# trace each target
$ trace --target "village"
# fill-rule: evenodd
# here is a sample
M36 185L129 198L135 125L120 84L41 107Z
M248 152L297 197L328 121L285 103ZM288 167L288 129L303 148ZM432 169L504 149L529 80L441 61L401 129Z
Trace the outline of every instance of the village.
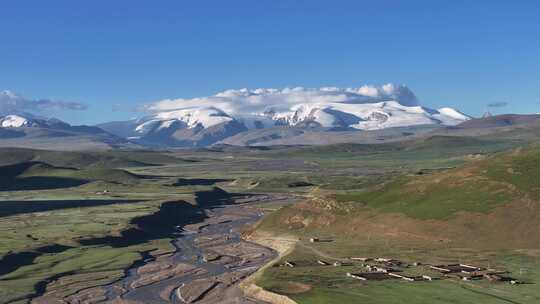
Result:
M325 267L341 267L354 268L359 269L356 271L343 273L349 278L362 281L370 281L401 280L411 282L443 280L474 281L478 281L483 280L494 283L499 282L513 285L525 283L511 276L509 271L488 268L460 263L448 264L439 264L435 265L427 263L417 262L408 263L397 259L382 257L351 257L339 261L331 262L321 259L310 261L283 261L285 263L274 265L278 267L291 267L289 268L318 266ZM317 238L311 238L309 242L314 243L321 241Z

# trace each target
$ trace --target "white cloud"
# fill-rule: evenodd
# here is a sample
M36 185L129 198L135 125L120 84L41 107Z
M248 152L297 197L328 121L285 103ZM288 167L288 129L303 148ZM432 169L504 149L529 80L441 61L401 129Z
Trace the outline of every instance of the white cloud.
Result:
M262 113L269 110L280 111L286 111L300 104L357 103L371 103L390 100L395 100L406 106L418 106L418 101L413 92L405 86L390 84L380 86L365 85L357 88L341 88L333 87L311 88L298 87L279 89L268 88L229 90L224 91L212 96L187 99L167 99L151 103L144 106L144 110L150 112L157 112L206 107L215 107L231 115L253 114Z
M373 86L365 85L359 88L358 89L358 93L362 95L373 97L375 97L379 96L380 93L378 88Z
M494 102L487 104L487 107L492 108L500 108L508 106L509 103L507 102Z
M0 91L0 114L4 115L7 114L14 114L24 112L31 112L35 113L60 110L75 110L79 111L88 109L86 105L80 103L46 99L40 99L34 100L25 98L10 91Z

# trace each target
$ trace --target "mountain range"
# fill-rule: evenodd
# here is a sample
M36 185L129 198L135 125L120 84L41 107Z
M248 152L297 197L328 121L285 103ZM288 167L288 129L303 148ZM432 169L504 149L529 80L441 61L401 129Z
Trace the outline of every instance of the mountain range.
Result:
M133 120L103 123L96 126L73 126L57 119L42 118L28 113L11 113L0 116L0 146L20 146L42 148L54 140L59 145L89 148L136 147L180 148L195 147L204 147L216 144L241 145L317 145L347 142L366 143L399 140L409 137L435 133L453 133L462 135L474 129L480 133L490 129L535 122L538 118L534 115L527 116L489 117L475 119L452 108L431 109L421 106L413 92L406 87L389 84L380 87L366 86L351 89L329 88L310 89L300 88L286 89L228 90L206 98L166 100L147 105L149 115ZM18 98L11 93L6 98Z
M467 121L470 117L452 108L431 109L421 106L413 92L406 87L389 84L380 87L366 86L351 89L329 88L308 89L302 88L284 89L228 90L206 98L168 100L160 101L147 107L152 114L139 119L122 122L114 122L98 125L105 130L143 145L156 146L191 147L207 146L216 143L249 144L253 142L264 144L265 138L273 139L293 136L300 133L317 133L324 137L326 132L358 132L422 126L452 126ZM241 142L235 141L240 137L251 139Z
M99 127L93 126L73 126L57 119L48 119L38 118L30 114L27 113L23 114L15 114L0 116L0 147L20 147L40 149L69 150L106 150L119 147L135 147L127 140L107 132Z

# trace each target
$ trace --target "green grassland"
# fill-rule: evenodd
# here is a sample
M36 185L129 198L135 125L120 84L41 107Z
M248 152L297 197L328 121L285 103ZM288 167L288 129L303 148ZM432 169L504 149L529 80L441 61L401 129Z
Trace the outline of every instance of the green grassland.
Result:
M112 168L141 166L156 165L170 163L176 163L182 160L168 156L164 153L155 153L151 151L117 151L95 152L77 152L55 151L36 150L17 148L2 148L0 151L0 165L5 165L25 162L36 161L47 163L51 165L62 167L89 168L87 167L105 167Z
M106 281L110 282L123 274L123 270L140 258L140 252L151 250L171 250L170 245L166 239L159 239L138 245L120 248L105 245L89 246L83 246L77 243L78 238L87 238L115 233L127 227L129 219L139 216L143 216L153 212L160 206L155 202L145 202L147 203L117 204L95 207L65 209L47 212L20 215L0 220L2 245L0 249L0 253L27 251L44 244L57 244L73 247L63 252L59 253L41 255L30 265L24 266L1 277L0 292L3 300L22 298L34 292L35 285L54 275L64 273L85 274L88 278L85 287L101 283L93 281L93 276L97 273L107 273ZM65 291L69 295L69 289Z
M407 303L502 303L537 303L540 299L540 295L534 283L515 286L503 283L493 283L484 281L464 282L457 279L447 279L429 282L408 282L399 280L363 282L346 277L346 272L357 272L361 267L358 263L351 266L338 267L314 265L291 268L287 267L269 267L257 284L267 289L290 297L299 303L380 303L389 304ZM540 279L539 260L516 252L477 252L454 250L445 250L413 251L407 248L386 248L375 244L371 248L364 245L352 248L349 244L339 244L343 246L338 254L357 254L361 256L384 256L390 253L395 257L404 261L445 262L466 261L473 264L488 267L500 266L514 274L522 280L529 282L536 282ZM291 261L313 261L323 258L309 249L312 244L304 242L305 247L298 245L295 251L285 259ZM330 254L334 254L329 245L315 245L318 250ZM425 266L416 273L407 273L433 275ZM301 290L294 287L297 283L310 287Z
M7 149L0 152L11 157L8 164L0 167L0 260L12 256L9 262L4 261L0 267L0 303L25 303L39 288L45 288L48 280L59 275L67 275L73 282L62 287L66 295L83 288L110 283L123 275L123 271L140 258L144 252L165 252L173 249L168 235L151 237L128 245L101 244L83 245L82 240L120 235L124 231L131 228L133 219L148 216L157 212L163 202L184 200L195 204L194 193L211 187L170 187L176 176L152 176L144 169L160 167L154 164L150 166L140 160L165 161L169 164L184 164L186 160L154 152L134 152L64 153L45 151ZM52 245L52 249L40 249ZM139 171L139 175L130 171ZM54 164L46 163L44 159Z
M0 260L12 254L26 253L35 254L42 246L59 245L60 251L40 253L28 263L0 275L0 303L19 299L22 304L48 279L64 274L71 283L62 287L67 295L77 289L108 283L122 275L123 270L148 251L157 250L164 251L171 250L169 235L145 239L138 243L125 246L113 246L109 244L84 244L81 240L116 237L131 228L134 219L155 214L164 202L183 200L195 204L194 193L217 186L229 192L245 193L286 192L302 197L324 199L309 208L301 209L277 203L260 206L269 212L275 211L261 225L261 229L297 234L307 238L313 234L329 234L340 245L320 249L339 256L360 252L359 247L376 252L389 249L387 242L375 243L367 235L376 235L373 229L364 231L355 223L346 229L350 220L368 209L370 217L397 213L418 221L452 219L458 211L487 212L504 204L507 192L494 197L474 196L474 188L459 194L470 201L457 205L451 203L456 189L437 189L436 193L446 192L446 196L427 198L418 204L414 193L406 196L397 189L417 179L411 175L426 171L426 181L433 174L446 174L447 167L455 167L522 144L526 139L434 137L405 143L370 145L338 145L322 147L288 147L254 148L227 147L193 150L158 151L59 152L22 149L0 149ZM422 298L434 290L415 287L411 291L404 285L358 290L335 268L331 272L311 273L282 272L282 268L271 268L260 283L270 289L279 289L275 282L300 281L312 277L312 288L307 292L296 294L292 297L302 303L333 303L327 299L341 299L343 304L362 295L393 298L406 289L410 297ZM174 186L179 179L223 179L214 185ZM454 292L457 296L462 288L451 285L435 293L446 300ZM508 177L496 168L487 170L486 176L494 175L494 182L508 183ZM299 213L308 225L292 221L284 224L284 220ZM510 178L522 180L523 189L528 189L532 182L517 176ZM443 200L446 207L442 208L430 204L431 200ZM514 172L524 172L528 158L521 166L515 165ZM290 187L297 182L308 182L314 186ZM502 260L521 257L510 251ZM304 256L313 255L311 250L292 253ZM535 273L531 273L531 281L536 281ZM537 265L532 258L528 265ZM382 189L386 193L382 196L378 195ZM337 294L334 286L341 287ZM396 197L403 200L396 204ZM480 199L483 205L475 204Z
M135 218L147 216L156 212L163 201L159 200L124 202L115 202L115 198L110 198L110 202L101 206L54 209L48 211L25 213L0 218L0 257L10 253L32 252L39 247L52 244L71 247L63 252L39 255L32 263L0 277L0 294L4 300L23 298L33 293L38 283L59 274L69 273L70 274L85 275L87 279L81 278L83 287L87 287L112 281L123 274L123 270L131 265L135 261L141 258L141 253L147 251L167 251L172 249L168 236L142 241L133 245L125 246L113 246L109 244L91 245L82 245L79 241L85 239L90 239L110 235L117 235L124 230L130 227L130 221ZM40 204L52 205L64 199L58 196L52 201L39 201ZM173 199L191 199L191 194L179 194ZM100 282L96 282L94 278L96 274L107 274ZM38 194L33 194L34 200ZM66 289L66 295L71 291ZM87 202L86 198L81 202Z
M450 169L421 172L406 172L399 176L393 176L378 184L350 189L320 192L314 192L314 197L300 204L285 207L266 217L257 229L278 234L295 235L301 239L292 253L282 260L307 261L342 259L353 256L390 257L410 262L420 261L424 263L465 263L507 270L528 284L513 286L504 283L474 282L462 282L457 279L414 283L398 281L362 282L345 277L346 272L359 271L359 266L343 267L306 266L298 267L270 267L257 282L267 289L287 295L300 303L401 303L405 299L409 303L540 303L540 293L536 285L540 282L540 243L537 236L540 229L540 183L540 147L536 145L529 146L488 154ZM333 241L312 244L306 240L314 236Z
M438 173L419 176L406 176L397 178L379 187L368 190L336 194L335 199L339 202L353 202L356 207L360 205L386 212L395 212L404 214L410 217L424 219L443 219L451 216L459 212L481 212L486 213L500 205L517 199L540 198L540 161L540 149L536 146L529 146L472 163L466 166Z
M487 165L487 171L485 174L490 178L502 182L510 183L516 187L520 192L525 193L535 199L540 201L540 165L540 154L538 146L534 146L516 150L512 153L494 159Z
M465 182L458 185L449 185L443 181L429 186L421 185L427 189L412 188L403 190L410 185L410 178L400 178L386 184L382 188L375 191L356 192L336 195L336 200L343 203L352 202L354 207L363 206L375 209L381 212L397 212L414 218L425 219L445 219L461 211L470 212L488 212L497 206L509 201L513 193L499 192L501 185L481 181L470 183Z

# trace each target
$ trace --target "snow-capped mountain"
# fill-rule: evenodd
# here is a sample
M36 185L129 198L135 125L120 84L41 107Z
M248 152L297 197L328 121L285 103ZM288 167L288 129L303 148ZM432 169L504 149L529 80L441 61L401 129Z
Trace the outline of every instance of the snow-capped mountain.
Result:
M229 122L234 120L234 118L217 108L209 107L211 108L205 108L185 109L163 112L157 114L151 117L146 121L136 127L135 131L140 134L144 134L152 130L168 129L175 124L180 125L178 127L190 129L197 128L208 128L220 124Z
M277 113L275 112L265 112L264 115L268 116L278 124L293 126L304 124L308 122L327 128L351 128L361 130L372 130L383 129L393 127L401 127L419 125L437 124L448 125L455 125L460 123L469 119L467 116L451 108L443 108L438 110L434 110L418 106L405 106L397 101L386 101L384 102L357 104L331 103L315 104L301 104L293 108L289 111Z
M72 127L68 124L60 120L53 118L39 118L33 115L28 113L22 114L11 114L3 116L0 116L0 127L5 128L39 128L62 129L68 129Z
M17 115L7 115L7 116L0 118L0 126L6 128L15 128L27 126L31 125L31 121L30 121L24 117Z
M299 88L242 90L228 90L209 97L188 99L164 100L147 105L147 110L153 113L143 118L123 123L104 124L100 126L113 133L131 138L136 141L160 145L199 146L218 141L245 131L275 127L318 128L323 131L342 130L379 130L388 128L427 125L456 125L469 119L468 116L452 108L431 109L421 106L413 92L405 86L389 84L378 87L370 86L343 89L332 87L313 89ZM114 130L123 130L121 134Z
M0 147L19 147L43 149L49 149L53 147L56 149L65 150L104 149L109 149L116 146L132 145L125 139L111 134L97 127L91 126L74 126L54 118L40 118L28 113L19 113L17 114L0 115Z

